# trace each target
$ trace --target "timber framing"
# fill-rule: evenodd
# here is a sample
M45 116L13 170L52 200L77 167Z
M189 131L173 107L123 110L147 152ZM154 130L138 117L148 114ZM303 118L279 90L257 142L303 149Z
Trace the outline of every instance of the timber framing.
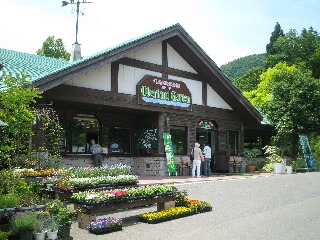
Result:
M44 77L33 83L32 86L37 87L42 91L46 91L62 84L74 78L79 75L87 73L104 65L114 63L112 69L112 93L117 93L117 88L116 77L117 64L121 64L159 72L166 78L168 75L172 75L200 81L209 84L219 95L223 97L227 104L236 112L242 116L245 124L259 124L262 120L262 116L221 71L218 67L202 49L198 45L179 24L172 26L130 42L92 56L74 63L67 67L55 73ZM133 59L127 57L129 54L140 50L155 43L162 43L162 65L153 64ZM169 44L198 74L182 71L168 67L167 50L167 44ZM203 85L203 92L206 89ZM206 99L204 95L203 101Z

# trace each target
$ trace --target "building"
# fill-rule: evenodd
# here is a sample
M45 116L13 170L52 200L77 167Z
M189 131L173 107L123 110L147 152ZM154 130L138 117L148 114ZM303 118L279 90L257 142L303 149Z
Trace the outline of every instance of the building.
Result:
M68 166L86 166L92 164L92 158L88 151L90 140L94 139L105 149L104 164L124 163L130 165L135 174L146 175L165 175L167 170L163 137L163 133L167 132L171 134L174 151L177 161L188 159L188 155L195 142L209 142L214 152L213 170L217 172L229 172L230 157L239 158L243 150L245 137L250 138L245 132L251 133L255 142L258 137L267 142L271 134L270 128L261 124L262 116L220 70L217 66L180 25L178 24L127 42L85 58L71 62L0 49L0 63L8 70L25 69L32 75L32 85L43 91L43 102L52 103L66 132L61 144L63 163Z

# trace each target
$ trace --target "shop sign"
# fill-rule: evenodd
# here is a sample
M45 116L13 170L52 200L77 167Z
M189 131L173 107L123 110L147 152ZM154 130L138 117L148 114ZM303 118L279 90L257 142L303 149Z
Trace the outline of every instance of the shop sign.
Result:
M185 83L181 81L177 81L165 79L147 75L137 84L137 88L138 104L158 106L160 105L164 105L168 107L191 111L192 101L191 93Z
M170 173L176 172L176 166L174 158L174 152L171 137L170 133L164 132L163 135L165 151L167 161L168 171Z
M209 129L207 130L214 129L215 129L214 124L210 121L206 120L202 120L198 122L198 126L203 129Z

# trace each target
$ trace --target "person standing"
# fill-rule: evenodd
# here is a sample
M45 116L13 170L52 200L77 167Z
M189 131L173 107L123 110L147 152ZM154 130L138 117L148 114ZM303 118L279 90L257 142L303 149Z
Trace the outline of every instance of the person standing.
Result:
M90 151L93 155L95 166L96 167L102 167L102 161L103 161L101 153L103 152L103 151L100 145L95 143L95 141L93 138L91 141Z
M200 148L200 144L199 143L195 143L195 146L193 150L194 157L192 171L192 177L196 177L196 169L197 171L197 177L201 177L200 174L201 160L202 162L204 158L203 157L202 152Z
M211 170L210 166L212 153L211 149L207 141L205 144L205 146L203 150L205 160L204 161L204 174L206 177L210 177L211 175Z

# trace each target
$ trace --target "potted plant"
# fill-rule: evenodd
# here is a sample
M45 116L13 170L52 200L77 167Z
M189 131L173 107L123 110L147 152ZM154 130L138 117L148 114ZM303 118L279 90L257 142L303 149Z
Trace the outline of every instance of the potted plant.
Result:
M26 213L21 213L17 215L13 218L11 222L12 232L13 235L18 237L19 240L33 240L33 232L36 226L37 222L37 218L35 214L28 212L24 212Z
M247 149L244 151L244 155L247 160L248 160L249 172L254 172L255 170L256 164L254 160L255 157L259 154L259 150L257 149Z
M282 172L283 164L283 160L281 156L280 155L280 148L279 148L275 146L269 146L267 145L262 149L265 150L265 154L269 156L265 157L272 163L274 164L274 170L276 174L281 174Z
M262 161L262 160L258 162L257 165L258 169L260 173L263 172L263 168L265 165L265 161Z
M288 174L292 174L292 159L286 159L286 173Z
M64 238L70 236L70 232L71 224L76 221L75 220L75 216L76 212L71 210L66 207L65 206L62 201L61 201L57 199L48 204L48 211L51 216L53 216L56 221L58 225L58 234L59 236Z
M57 220L59 226L58 227L58 236L62 238L65 238L70 236L71 223L75 222L75 212L65 207L61 207L58 212L55 216Z
M43 220L42 219L38 219L35 225L34 232L33 231L34 239L37 240L45 240L46 232L45 224Z
M58 224L56 220L52 217L46 222L47 234L48 239L53 240L57 239L58 237Z

